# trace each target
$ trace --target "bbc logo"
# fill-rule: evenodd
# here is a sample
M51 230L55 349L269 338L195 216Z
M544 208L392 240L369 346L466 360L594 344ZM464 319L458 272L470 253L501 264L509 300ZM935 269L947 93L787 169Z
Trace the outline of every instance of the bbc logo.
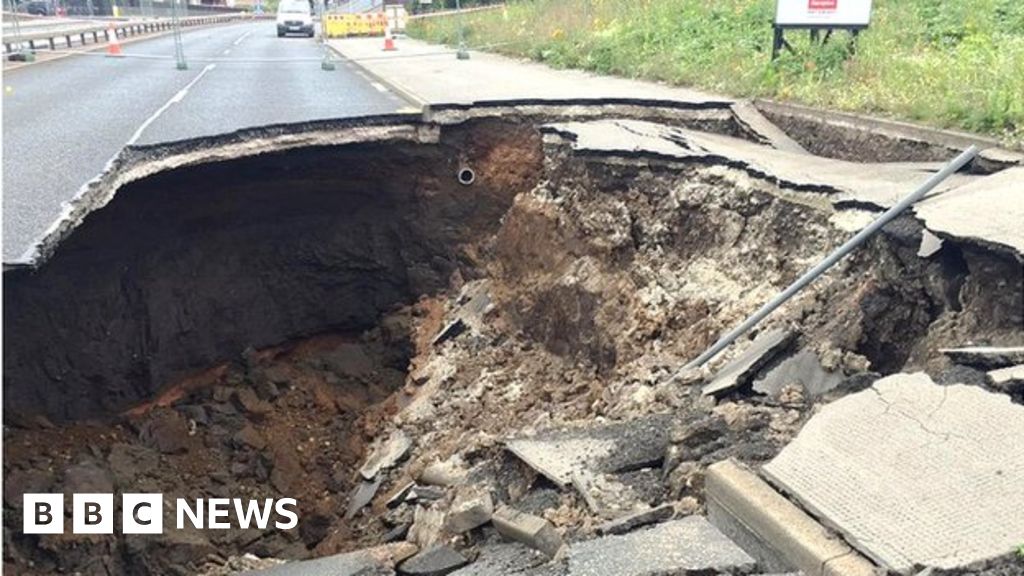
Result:
M114 534L114 494L92 493L75 493L72 498L72 531L76 534ZM121 532L127 534L161 534L163 529L163 494L125 493L122 497ZM23 533L28 534L64 534L64 494L26 493L23 499Z

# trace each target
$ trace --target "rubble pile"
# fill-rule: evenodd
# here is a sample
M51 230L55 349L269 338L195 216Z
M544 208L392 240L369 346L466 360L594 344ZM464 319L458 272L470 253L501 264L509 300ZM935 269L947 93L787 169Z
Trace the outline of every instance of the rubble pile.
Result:
M908 213L737 344L703 368L680 373L679 368L850 235L849 219L864 218L864 205L834 206L835 190L799 186L733 159L690 159L640 151L589 153L562 130L547 130L537 143L544 162L533 189L517 194L497 224L452 271L447 287L391 309L370 331L319 336L253 351L168 389L112 426L29 418L6 430L5 478L9 492L153 487L152 491L296 497L301 505L300 529L292 532L237 530L173 535L178 540L17 536L13 529L20 502L5 498L5 563L30 574L72 570L85 574L138 572L225 574L230 568L257 569L244 554L290 560L259 574L552 575L746 574L765 566L704 518L706 468L729 458L755 468L776 457L822 406L871 387L883 375L922 369L938 382L971 384L1021 400L1019 352L1001 350L1021 343L1024 311L1020 254L997 246L950 237L928 258L917 255L925 227ZM954 351L967 345L1002 347L996 353ZM502 174L476 169L478 186Z

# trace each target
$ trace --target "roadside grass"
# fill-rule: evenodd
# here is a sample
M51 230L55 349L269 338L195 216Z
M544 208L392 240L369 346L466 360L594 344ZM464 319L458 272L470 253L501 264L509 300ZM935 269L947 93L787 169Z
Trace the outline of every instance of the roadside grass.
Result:
M991 135L1018 149L1024 147L1024 3L1020 0L876 0L871 27L860 35L853 56L847 53L847 32L837 32L827 44L811 44L807 32L788 34L796 53L784 52L775 63L770 58L775 0L511 0L505 9L462 15L469 46L540 61L557 68L578 68L606 74L662 81L740 97L765 97L822 107L874 114ZM411 36L446 44L457 44L459 17L438 17L413 22L409 31Z

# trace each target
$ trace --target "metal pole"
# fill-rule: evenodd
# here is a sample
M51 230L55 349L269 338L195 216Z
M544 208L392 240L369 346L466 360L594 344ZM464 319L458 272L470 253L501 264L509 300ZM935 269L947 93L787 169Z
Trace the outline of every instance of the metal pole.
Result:
M698 357L683 367L679 372L698 367L702 365L759 322L826 271L838 261L845 256L952 174L972 160L978 154L978 148L972 145L930 178L916 190L891 208L833 252L821 262L805 273L781 293L764 305L742 323L720 339Z
M461 9L461 0L456 0L456 10L458 14L458 27L459 47L457 53L457 59L462 60L466 60L470 59L470 55L467 50L465 42L464 21L464 16Z

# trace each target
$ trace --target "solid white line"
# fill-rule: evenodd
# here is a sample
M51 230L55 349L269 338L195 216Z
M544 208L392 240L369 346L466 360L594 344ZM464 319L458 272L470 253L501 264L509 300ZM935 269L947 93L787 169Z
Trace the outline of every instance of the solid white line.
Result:
M371 82L371 85L377 90L382 93L387 93L387 88L381 84L377 82Z
M192 80L186 86L180 90L143 122L128 141L125 146L131 146L137 141L148 127L171 106L182 101L192 87L206 74L210 71L215 68L216 64L209 64Z

